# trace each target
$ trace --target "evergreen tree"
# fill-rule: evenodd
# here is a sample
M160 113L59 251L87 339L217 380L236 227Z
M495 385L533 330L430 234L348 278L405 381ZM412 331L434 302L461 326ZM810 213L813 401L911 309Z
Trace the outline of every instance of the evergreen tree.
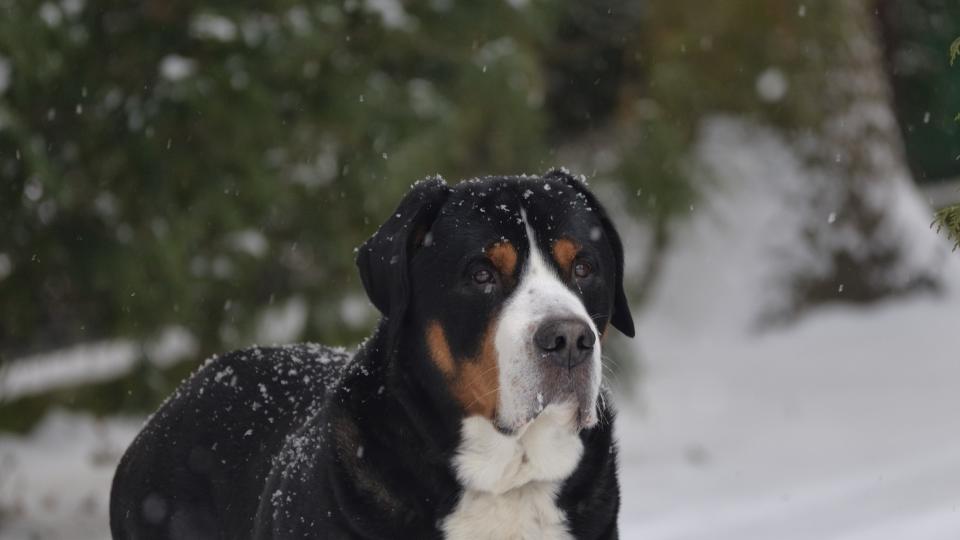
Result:
M148 336L167 324L189 327L207 352L251 342L256 318L265 308L299 296L309 307L303 337L343 343L364 333L369 320L348 325L340 315L341 305L359 294L351 252L392 207L411 182L434 172L453 178L485 173L538 171L550 165L544 142L543 82L536 54L549 34L549 19L532 8L518 11L508 4L414 8L400 15L373 11L359 3L306 5L282 0L258 4L107 1L98 3L5 0L0 3L0 53L7 81L0 97L0 249L8 268L0 285L0 353L13 354L114 335Z
M605 67L598 72L589 57L570 62L568 36L579 3L407 3L394 10L377 3L226 2L163 2L0 0L0 299L0 360L86 341L126 336L143 342L172 325L184 328L199 342L198 356L261 341L309 339L348 345L367 333L374 319L355 274L352 251L382 221L413 181L438 173L451 180L486 174L540 172L559 164L555 149L571 131L570 118L605 117L623 82ZM127 405L150 408L182 373L159 378L152 362L143 362L137 372L117 385L86 393L100 411ZM257 332L264 320L283 316L293 322L287 332ZM78 405L88 403L78 393L65 393L53 400ZM7 406L10 422L35 416ZM581 38L586 51L603 36L592 33ZM599 77L610 87L602 94L592 94ZM628 184L652 175L624 175ZM39 412L48 401L30 404Z

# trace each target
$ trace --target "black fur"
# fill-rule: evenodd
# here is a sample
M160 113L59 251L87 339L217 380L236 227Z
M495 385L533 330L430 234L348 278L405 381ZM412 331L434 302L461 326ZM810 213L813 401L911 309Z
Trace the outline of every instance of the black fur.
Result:
M184 383L153 416L125 454L116 472L111 497L111 529L115 539L368 538L441 539L440 522L454 509L462 492L452 467L463 412L428 353L423 331L428 321L442 321L454 358L469 357L478 351L485 330L510 292L526 258L523 227L516 215L523 205L546 254L553 239L572 235L584 244L583 254L598 271L574 287L601 331L609 324L632 337L633 324L622 288L623 255L619 237L600 205L579 181L558 170L539 177L497 177L465 182L453 188L436 179L417 183L382 227L360 249L356 261L366 292L383 317L373 335L353 355L320 346L308 345L247 349L212 359ZM580 432L586 450L579 466L564 483L557 500L575 539L616 538L619 501L611 410L603 409L597 427ZM483 265L482 249L496 239L508 239L519 249L516 276L499 276L495 290L480 291L468 278L477 265Z

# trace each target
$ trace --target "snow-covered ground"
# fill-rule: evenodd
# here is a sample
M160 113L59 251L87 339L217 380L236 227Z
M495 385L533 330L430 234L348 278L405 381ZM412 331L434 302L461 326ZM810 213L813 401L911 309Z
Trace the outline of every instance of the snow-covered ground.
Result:
M109 538L107 518L109 489L114 467L125 448L139 429L143 419L113 419L98 421L83 415L54 412L30 436L23 438L0 436L0 538L7 540L96 540Z
M889 303L873 310L828 309L791 328L750 339L688 334L650 322L640 337L647 361L638 402L622 404L618 426L622 455L623 510L620 518L625 538L702 540L931 540L960 538L960 339L960 301L928 298Z

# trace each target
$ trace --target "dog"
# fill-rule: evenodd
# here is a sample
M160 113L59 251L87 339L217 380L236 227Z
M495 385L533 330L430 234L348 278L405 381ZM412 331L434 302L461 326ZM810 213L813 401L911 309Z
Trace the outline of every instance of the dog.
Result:
M617 539L619 489L612 412L601 388L601 344L611 327L632 338L634 325L623 289L623 246L610 218L583 182L560 168L539 176L483 177L450 186L437 177L415 183L388 220L358 250L356 260L364 290L382 316L374 332L353 354L319 345L254 347L210 359L159 408L127 450L117 468L111 491L110 524L114 539L560 539Z

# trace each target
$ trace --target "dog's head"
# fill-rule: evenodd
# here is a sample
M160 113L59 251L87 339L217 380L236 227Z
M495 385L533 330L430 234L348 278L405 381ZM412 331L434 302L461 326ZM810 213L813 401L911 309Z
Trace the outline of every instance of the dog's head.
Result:
M400 340L416 339L430 366L464 415L481 415L506 432L517 431L537 416L548 404L575 404L580 428L597 424L596 404L601 380L601 343L610 326L632 337L635 330L623 288L623 254L620 240L609 218L585 185L565 172L556 169L541 177L491 177L468 181L451 188L438 178L415 183L392 216L358 251L359 275L372 302L383 313L391 347Z

